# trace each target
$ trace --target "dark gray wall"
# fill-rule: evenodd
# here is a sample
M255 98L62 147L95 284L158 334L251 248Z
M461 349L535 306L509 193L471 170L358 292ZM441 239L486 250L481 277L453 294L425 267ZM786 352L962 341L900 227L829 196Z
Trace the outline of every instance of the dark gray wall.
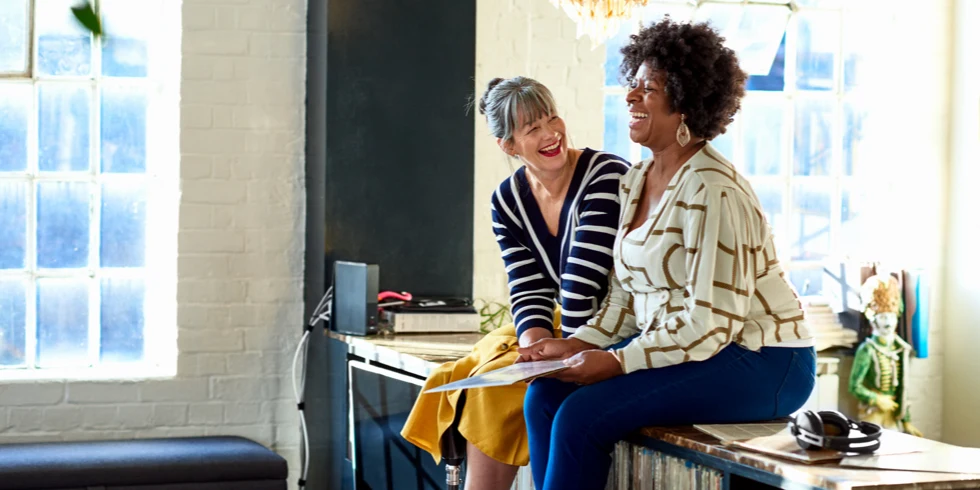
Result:
M409 291L416 294L472 296L473 211L473 117L465 112L465 103L472 94L475 65L475 0L328 0L328 15L325 204L325 248L328 264L334 260L350 260L380 264L380 288Z
M305 287L306 319L310 316L328 284L333 260L352 260L380 264L380 288L410 291L420 295L472 296L473 204L473 117L465 112L465 104L472 93L475 68L475 0L308 0L307 121L307 227ZM320 327L312 333L307 365L306 408L311 448L308 490L350 488L352 478L346 458L346 390L345 345L325 338Z

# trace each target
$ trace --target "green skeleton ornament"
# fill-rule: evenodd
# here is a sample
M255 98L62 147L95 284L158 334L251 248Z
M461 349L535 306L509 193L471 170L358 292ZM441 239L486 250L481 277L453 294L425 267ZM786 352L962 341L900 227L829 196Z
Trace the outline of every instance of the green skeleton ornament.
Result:
M890 275L875 275L868 279L862 287L861 296L864 303L864 313L871 323L873 333L857 349L849 382L849 390L859 401L858 419L878 424L885 428L897 430L918 436L923 434L910 423L910 411L905 389L908 382L908 370L912 347L894 333L903 308L898 281Z

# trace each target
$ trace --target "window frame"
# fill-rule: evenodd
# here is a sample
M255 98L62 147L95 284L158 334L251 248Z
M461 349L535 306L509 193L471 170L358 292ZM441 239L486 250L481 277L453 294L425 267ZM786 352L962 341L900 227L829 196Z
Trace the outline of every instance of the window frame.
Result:
M859 188L859 177L845 174L846 104L858 97L853 93L848 93L844 84L844 66L848 52L848 15L861 12L850 8L842 3L838 6L818 7L797 4L796 10L790 15L785 32L784 83L782 91L747 90L743 102L769 98L783 99L783 124L781 137L783 144L778 175L763 176L743 174L755 186L763 183L780 185L782 190L782 216L778 223L771 223L776 230L775 240L781 263L791 278L798 272L809 272L822 270L830 264L848 261L848 253L843 248L842 237L843 197L849 192L852 207ZM840 25L839 42L836 48L834 66L833 90L804 90L797 87L797 60L800 18L813 13L837 16ZM794 140L798 100L812 99L833 100L834 107L830 129L830 138L832 153L827 176L810 176L794 175L795 156L798 149ZM825 256L812 259L792 258L795 252L791 229L799 220L800 215L794 205L794 186L803 182L819 183L830 189L829 228L828 232L829 248ZM740 122L741 110L728 130L732 133L732 161L738 166L744 160L745 126ZM626 96L627 89L620 85L607 85L604 77L602 98L612 95ZM630 141L628 159L639 162L643 151L639 145ZM681 2L654 0L653 4L676 6ZM632 32L636 32L640 22L632 22ZM814 294L816 291L801 291L800 294Z
M14 183L26 186L26 220L24 264L20 269L0 269L0 279L22 280L25 287L25 339L22 365L0 366L0 380L35 379L141 379L173 376L176 366L176 245L179 147L175 133L179 126L179 48L175 56L159 48L178 38L172 46L179 46L179 9L168 6L166 1L149 0L149 17L159 21L146 37L147 73L143 77L103 75L103 41L90 34L90 73L82 76L42 75L39 69L38 12L45 0L29 0L27 72L0 74L0 86L30 85L31 105L27 113L26 169L0 172L0 183ZM70 278L85 281L88 298L87 351L86 364L38 366L38 280L51 278ZM39 185L48 182L85 183L88 190L88 256L86 266L73 268L41 268L37 262ZM40 171L40 100L42 87L59 85L85 88L88 105L88 171ZM145 169L141 172L102 172L102 113L103 91L114 88L138 88L145 98ZM135 182L143 184L143 226L144 254L142 267L106 267L101 262L101 225L103 202L102 187L107 181L127 186ZM104 278L143 279L143 360L128 362L101 361L101 316L103 282ZM104 0L93 0L93 6L101 18ZM178 27L175 34L166 32L174 23Z

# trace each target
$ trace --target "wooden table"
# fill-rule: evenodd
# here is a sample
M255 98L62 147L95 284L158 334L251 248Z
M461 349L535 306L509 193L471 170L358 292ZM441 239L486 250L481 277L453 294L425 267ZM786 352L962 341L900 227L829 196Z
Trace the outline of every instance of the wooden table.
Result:
M878 489L900 490L918 489L927 490L952 489L980 489L980 474L963 474L843 468L834 463L812 464L796 463L758 453L722 446L717 439L690 426L678 427L652 427L644 429L630 439L631 443L649 448L724 472L726 484L723 488L763 488L844 490L859 489L863 490ZM980 460L976 465L980 470Z
M476 343L482 338L484 334L474 333L452 334L415 334L359 336L328 332L329 336L348 345L348 353L368 361L391 367L425 378L438 366L446 362L455 361L469 354Z
M678 427L653 427L644 429L628 439L629 444L650 449L719 471L724 475L723 489L758 488L860 490L883 489L896 490L919 489L937 490L944 489L980 489L980 475L843 468L834 463L811 465L796 463L758 453L722 446L717 439L690 426ZM482 334L417 334L362 337L330 333L330 337L347 344L349 354L372 364L412 375L418 379L425 378L438 365L461 358L469 353ZM637 488L636 485L615 486L615 490Z

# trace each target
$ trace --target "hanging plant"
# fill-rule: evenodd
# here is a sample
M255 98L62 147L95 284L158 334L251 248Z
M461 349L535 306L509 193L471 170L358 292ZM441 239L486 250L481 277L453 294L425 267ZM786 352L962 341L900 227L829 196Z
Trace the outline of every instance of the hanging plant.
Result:
M82 3L71 8L72 12L74 16L83 28L92 33L93 37L100 38L103 34L101 21L91 1L85 0Z

